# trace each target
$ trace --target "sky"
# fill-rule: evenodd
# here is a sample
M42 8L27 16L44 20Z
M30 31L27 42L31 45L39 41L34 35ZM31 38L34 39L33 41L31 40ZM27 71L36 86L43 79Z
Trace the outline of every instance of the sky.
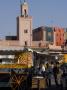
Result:
M29 6L29 15L32 16L33 20L33 28L36 28L42 26L57 26L65 28L67 27L67 0L26 0L28 2ZM12 35L16 35L16 17L20 15L20 0L4 0L0 0L0 38L4 38L5 36ZM24 0L21 0L23 2Z

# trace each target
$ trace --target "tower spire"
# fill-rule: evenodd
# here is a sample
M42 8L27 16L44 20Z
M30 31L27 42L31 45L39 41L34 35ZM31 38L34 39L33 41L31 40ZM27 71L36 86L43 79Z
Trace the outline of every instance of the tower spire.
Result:
M26 2L26 0L23 1Z
M27 17L28 15L28 5L26 1L27 0L23 0L24 1L22 5L22 0L21 0L20 0L21 12L21 16Z

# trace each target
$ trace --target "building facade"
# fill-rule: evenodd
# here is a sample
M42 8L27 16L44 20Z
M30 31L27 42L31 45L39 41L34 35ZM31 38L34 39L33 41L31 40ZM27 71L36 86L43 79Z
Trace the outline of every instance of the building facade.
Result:
M45 48L45 45L49 45L50 44L54 46L60 46L60 47L64 45L64 40L65 42L64 37L64 31L65 33L64 28L56 27L50 27L44 26L46 27L43 26L38 28L37 28L33 30L33 45L38 46L36 45L40 46L44 46ZM65 34L66 36L66 33Z
M50 27L46 27L42 26L42 27L37 28L33 30L33 45L36 46L46 47L47 45L53 43L53 30L52 29L54 28Z
M54 45L59 46L65 45L64 44L64 29L63 28L55 27L53 28L54 34Z

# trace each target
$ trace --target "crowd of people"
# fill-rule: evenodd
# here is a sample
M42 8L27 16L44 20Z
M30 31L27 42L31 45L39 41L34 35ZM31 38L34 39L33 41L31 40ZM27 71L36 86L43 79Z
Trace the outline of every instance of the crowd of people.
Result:
M31 90L32 84L32 78L35 76L39 76L43 77L46 82L47 87L51 87L52 85L52 80L51 82L52 79L52 75L53 77L54 83L58 88L59 85L61 86L62 90L65 90L63 89L67 90L67 78L64 77L67 77L67 67L62 66L64 65L60 66L58 62L53 62L55 63L51 62L52 63L46 62L48 63L43 64L45 63L37 64L37 65L32 67L28 70L28 74L27 79L23 84L23 88L25 88L22 90ZM60 84L59 83L58 80L60 80ZM65 86L63 85L65 82ZM26 72L27 72L27 71L26 70ZM64 80L65 80L65 81L64 82Z
M49 63L48 62L45 64L42 63L42 64L38 64L38 65L36 65L36 67L35 66L33 71L34 71L34 75L40 75L40 76L43 76L44 78L46 78L46 83L47 83L47 86L51 86L51 76L53 76L54 80L56 86L59 86L59 83L58 83L58 78L60 79L60 86L62 84L63 81L61 80L62 79L62 77L65 77L65 75L67 76L67 73L65 72L65 69L67 69L67 67L65 69L62 69L61 66L59 65L59 62L55 62L54 64L53 62ZM65 83L67 87L67 78L66 81L65 81L66 83ZM58 77L58 76L60 76ZM66 74L65 74L66 73ZM62 81L62 82L61 82Z
M64 90L67 90L67 67L64 67L62 64L62 66L57 62L51 62L49 63L48 61L47 63L43 64L45 63L38 64L35 66L31 67L28 71L29 75L28 73L27 79L24 84L27 84L22 86L26 86L23 88L27 88L23 90L31 90L32 84L32 78L35 76L40 76L44 78L46 79L44 79L46 82L47 87L51 87L52 85L52 77L54 81L54 83L57 87L60 86L61 86L62 90L66 89ZM58 80L60 80L60 85L58 81ZM65 85L66 86L63 85L64 83ZM65 79L65 77L66 77L66 78ZM64 82L64 80L65 80L65 81ZM63 88L64 88L64 89L63 89Z

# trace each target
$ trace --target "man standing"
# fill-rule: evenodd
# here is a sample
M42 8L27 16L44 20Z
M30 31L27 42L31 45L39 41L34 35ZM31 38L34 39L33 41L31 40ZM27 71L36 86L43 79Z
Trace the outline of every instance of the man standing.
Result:
M58 85L58 81L57 76L59 72L59 69L56 63L53 68L53 73L56 85Z

